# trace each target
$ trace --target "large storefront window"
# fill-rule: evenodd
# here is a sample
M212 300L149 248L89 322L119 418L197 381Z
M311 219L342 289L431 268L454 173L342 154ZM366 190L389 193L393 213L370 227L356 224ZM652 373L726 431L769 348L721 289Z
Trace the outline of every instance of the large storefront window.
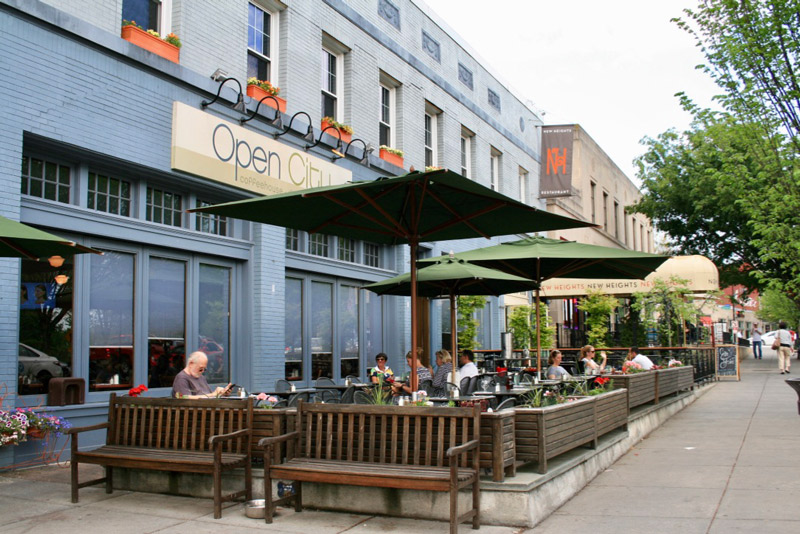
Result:
M149 262L148 327L148 387L171 387L175 376L184 366L186 345L185 340L185 303L186 269L185 262L152 257ZM209 358L209 369L213 368L211 358Z
M303 324L303 280L287 277L285 287L285 378L292 380L304 380Z
M230 295L231 269L212 265L200 264L199 299L199 350L205 352L209 360L209 365L206 374L207 380L212 383L223 383L229 381L230 373L229 346L230 348Z
M359 324L358 287L342 285L339 290L338 307L338 331L341 371L340 376L345 377L349 375L359 377Z
M317 282L311 282L311 312L312 316L311 331L312 379L316 380L321 377L333 377L332 326L332 320L333 312L332 307L333 285L329 283Z
M134 305L134 265L135 255L108 251L102 256L92 255L90 267L89 306L89 391L97 391L127 389L132 388Z
M18 378L18 394L47 394L51 377L71 377L72 355L73 300L73 267L71 259L66 259L60 267L54 267L46 262L22 260L22 268L20 304L20 324Z
M365 316L364 325L364 337L365 355L368 363L374 361L374 356L383 351L382 334L383 323L382 318L382 301L380 296L370 291L364 291L364 312Z

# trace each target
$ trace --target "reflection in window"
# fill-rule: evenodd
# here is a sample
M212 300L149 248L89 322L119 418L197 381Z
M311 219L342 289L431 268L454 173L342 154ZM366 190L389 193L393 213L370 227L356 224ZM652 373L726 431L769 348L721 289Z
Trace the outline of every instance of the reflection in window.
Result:
M286 278L285 287L285 378L292 380L303 380L304 376L303 367L303 297L302 280L291 278Z
M367 357L367 361L375 361L371 359L378 353L383 351L382 336L382 316L381 297L370 291L364 291L365 312L364 331L365 333L364 338L365 350Z
M39 262L26 259L22 260L22 272L20 294L20 309L18 393L22 395L31 394L47 395L51 377L71 377L72 355L73 294L73 265L70 257L60 268L51 267L47 262Z
M185 345L185 262L152 257L149 262L148 313L149 322L148 329L148 387L171 387L175 375L184 367ZM209 358L209 369L213 366Z
M148 186L146 194L146 220L163 224L182 227L182 199L181 195L149 187Z
M333 287L331 283L311 282L311 335L312 379L316 380L320 377L333 377L332 330L332 293Z
M339 289L338 310L337 320L338 324L339 352L341 363L341 378L350 375L359 376L359 322L358 287L341 285Z
M201 213L196 213L196 230L201 232L225 236L227 235L227 217L224 216L199 212ZM213 205L209 202L197 200L197 208Z
M129 389L132 385L133 354L134 270L135 255L108 251L102 256L92 255L90 267L89 308L88 316L90 353L89 358L89 375L90 391Z
M205 376L210 383L225 383L229 382L230 370L229 352L230 342L230 289L231 269L223 267L201 264L200 269L199 304L199 331L200 337L198 349L208 355L209 363Z

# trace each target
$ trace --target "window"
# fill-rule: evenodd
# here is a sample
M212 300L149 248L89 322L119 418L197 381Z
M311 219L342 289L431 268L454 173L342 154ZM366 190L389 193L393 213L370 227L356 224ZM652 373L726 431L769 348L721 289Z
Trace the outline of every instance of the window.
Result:
M286 250L296 251L300 251L300 230L286 228L286 242L285 246Z
M182 226L182 199L180 195L148 187L146 199L146 220L159 223L180 227Z
M491 146L490 155L490 187L492 190L499 191L500 175L500 162L501 154L498 150Z
M309 253L317 256L328 257L329 247L329 239L327 235L316 233L309 235Z
M467 178L472 178L472 141L474 134L462 126L462 129L460 146L461 160L461 175Z
M171 22L172 0L123 0L122 5L122 19L135 22L146 30L154 30L163 36L171 32Z
M613 206L613 213L614 221L613 225L614 229L614 237L619 239L619 203L616 201L614 201Z
M379 137L379 145L394 146L392 133L393 113L393 91L384 85L380 85L380 104Z
M360 315L358 295L359 291L358 287L341 285L339 291L337 317L338 326L337 331L339 341L340 371L340 376L345 377L349 375L359 376L359 319Z
M268 11L250 2L248 6L248 53L247 76L256 78L260 80L274 81L273 76L275 72L274 67L274 59L277 48L275 44L277 34L276 29L277 14Z
M363 243L364 255L364 264L371 267L380 267L380 256L379 254L380 250L379 245L371 243Z
M227 217L208 213L196 213L196 230L201 232L223 236L227 236ZM198 208L212 205L210 202L198 200L197 205Z
M623 218L624 238L624 242L627 247L631 247L631 244L629 240L629 225L628 221L629 217L627 212L623 207Z
M339 97L340 93L341 81L339 73L340 69L340 61L338 56L329 50L322 48L322 117L331 117L341 122L340 101Z
M590 182L590 199L591 221L592 223L596 223L596 182Z
M338 260L354 263L356 260L355 240L346 238L339 237L337 241L338 241Z
M520 167L519 170L519 186L520 202L527 204L528 202L528 173L525 169Z
M608 201L608 194L604 191L602 195L603 223L603 227L606 232L609 232L609 224Z
M428 102L425 103L424 128L424 144L425 166L428 167L434 166L439 167L438 144L438 139L439 121L441 116L442 110Z
M21 194L28 195L65 203L70 203L71 168L65 165L40 159L23 156L22 160L21 185Z
M198 329L199 339L198 350L205 352L209 359L209 366L206 372L208 381L212 383L217 382L224 383L229 381L230 371L230 351L226 349L230 347L231 289L232 270L228 267L201 263L199 268L198 311Z
M148 387L171 387L175 376L185 365L185 335L186 319L185 315L186 269L186 262L152 257L149 262L148 315ZM216 359L209 355L208 368L205 376L209 382L217 382L216 376L220 367Z
M285 287L285 377L294 380L304 380L304 354L303 341L304 337L303 322L303 280L286 277Z
M87 207L94 210L126 216L131 216L131 183L120 179L98 174L93 172L89 172L88 177L88 192Z

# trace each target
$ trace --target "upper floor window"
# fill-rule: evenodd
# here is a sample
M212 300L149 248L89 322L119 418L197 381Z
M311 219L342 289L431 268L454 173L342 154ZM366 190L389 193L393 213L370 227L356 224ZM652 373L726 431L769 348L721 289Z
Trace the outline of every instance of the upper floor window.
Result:
M424 128L425 167L439 166L438 147L438 125L442 111L427 101L425 105Z
M21 193L27 195L65 203L70 203L71 167L54 162L23 156L21 174Z
M609 232L609 224L608 201L608 193L603 192L602 200L603 204L602 203L603 215L603 227L606 232Z
M592 223L596 223L596 194L597 184L594 182L590 182L590 199L591 221Z
M331 117L337 120L341 120L340 103L340 90L341 82L339 74L340 68L340 64L339 57L329 50L322 48L322 117Z
M365 242L363 245L364 255L364 264L368 266L375 267L380 267L380 249L379 245L373 243L369 243Z
M379 131L379 141L380 145L393 146L393 133L392 129L394 105L393 90L384 85L380 85L380 108Z
M135 21L138 25L147 30L153 30L164 36L171 32L171 22L172 0L123 0L122 5L122 20Z
M208 213L196 213L196 230L201 232L225 236L227 235L227 217ZM197 205L198 208L212 205L212 203L204 201L198 200Z
M316 233L309 235L309 253L317 256L328 257L329 253L329 237L324 234Z
M146 195L146 220L159 223L178 227L182 226L182 196L170 192L148 187Z
M619 239L619 203L616 201L614 201L613 206L613 217L614 219L613 223L614 233L615 238Z
M498 150L491 146L490 157L490 187L492 190L499 191L500 175L500 162L501 154Z
M300 251L300 230L287 228L286 231L286 239L285 246L286 250L296 251Z
M275 31L277 15L250 2L248 6L248 78L254 77L260 80L273 81L275 56L276 48L275 44L277 32Z
M354 263L356 260L356 244L354 239L339 237L337 241L338 241L338 260Z
M126 216L131 216L131 183L127 181L116 178L103 175L93 172L89 172L88 177L88 184L87 207L90 209Z
M525 169L520 167L519 170L519 196L520 202L527 204L528 202L528 173Z
M461 173L463 177L472 178L472 141L474 137L474 134L462 126L462 130L460 144Z

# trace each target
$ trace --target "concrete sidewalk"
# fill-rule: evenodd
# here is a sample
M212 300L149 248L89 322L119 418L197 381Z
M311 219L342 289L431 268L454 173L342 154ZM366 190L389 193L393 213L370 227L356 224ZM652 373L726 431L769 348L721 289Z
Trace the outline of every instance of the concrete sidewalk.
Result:
M487 534L536 533L671 533L800 532L800 425L795 392L783 382L787 375L779 375L774 351L765 351L765 360L742 362L742 382L719 382L695 402L661 426L535 529L483 525L479 532ZM448 524L444 522L307 510L299 514L283 508L272 525L244 516L242 504L228 504L221 520L213 520L211 500L121 491L108 495L99 487L81 489L81 503L70 504L69 468L57 466L0 473L0 532L119 533L237 533L266 532L309 533L448 532ZM463 533L473 531L466 523L458 530Z

